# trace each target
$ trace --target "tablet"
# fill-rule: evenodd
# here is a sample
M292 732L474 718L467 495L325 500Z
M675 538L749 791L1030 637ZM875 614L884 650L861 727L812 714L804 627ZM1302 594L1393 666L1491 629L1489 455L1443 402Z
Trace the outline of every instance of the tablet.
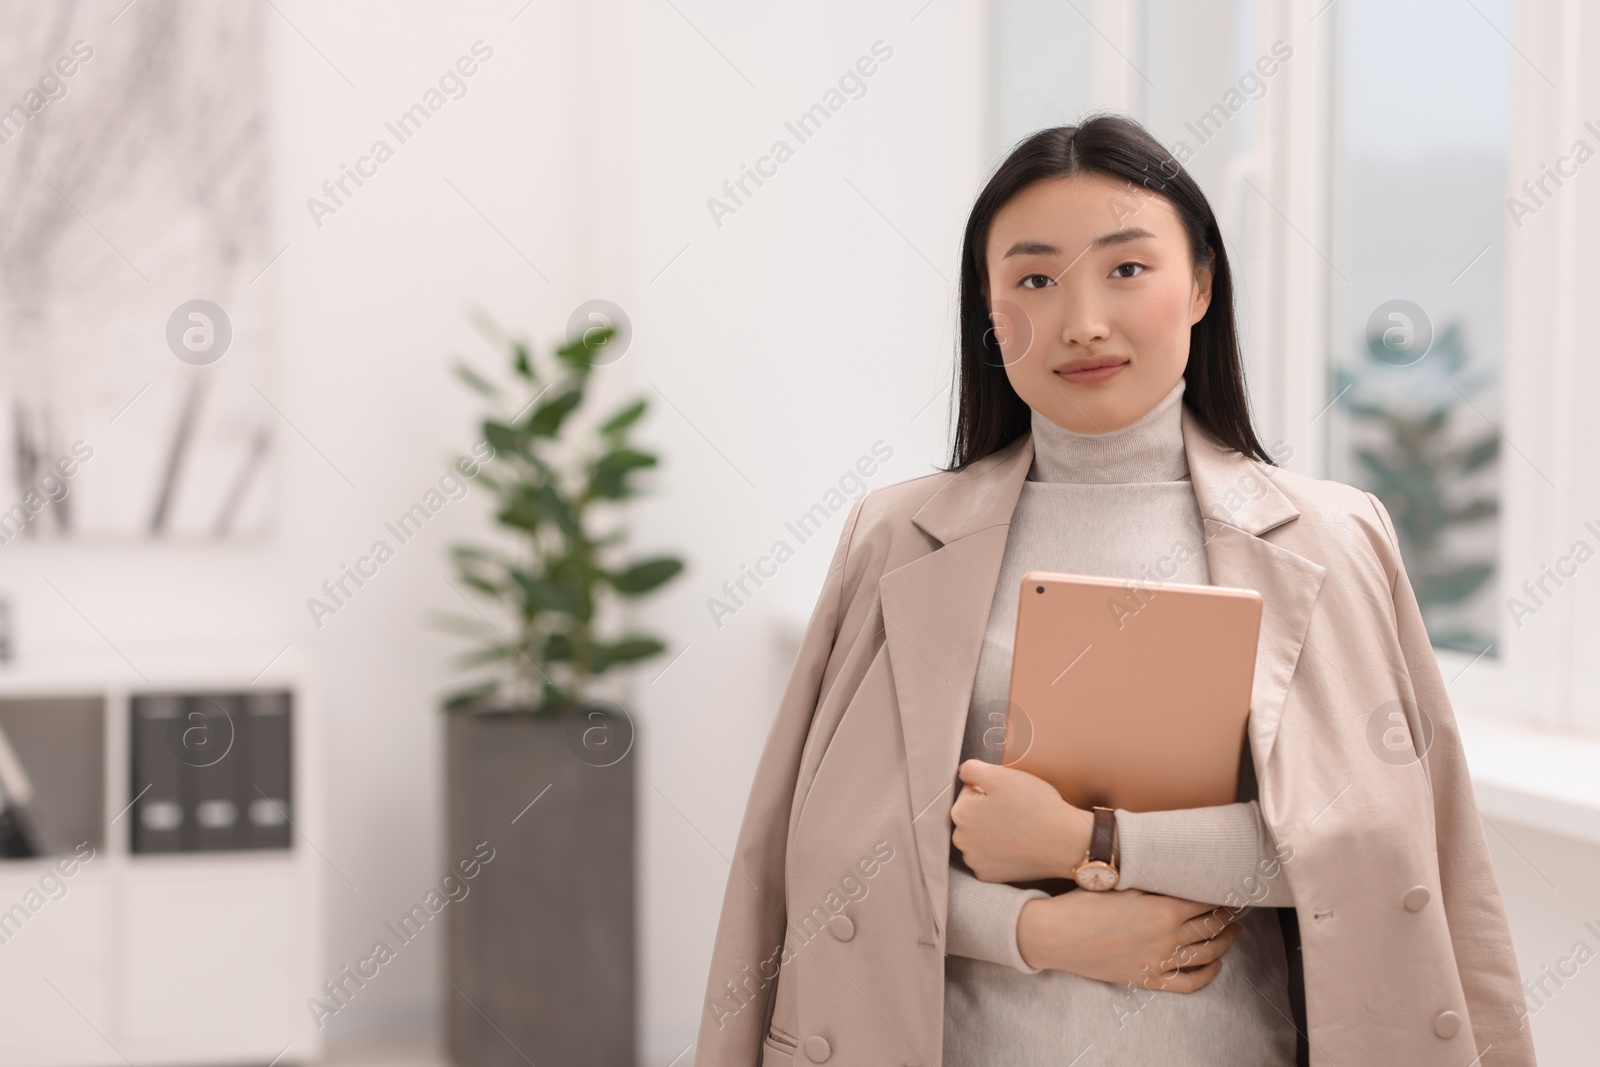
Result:
M1002 762L1046 779L1072 804L1085 810L1100 804L1139 812L1228 804L1238 800L1262 607L1261 594L1251 589L1029 571L1021 581Z

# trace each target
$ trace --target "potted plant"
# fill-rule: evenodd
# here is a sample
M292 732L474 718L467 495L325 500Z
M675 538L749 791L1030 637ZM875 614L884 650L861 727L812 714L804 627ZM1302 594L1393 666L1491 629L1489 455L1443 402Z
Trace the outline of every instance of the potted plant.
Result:
M440 613L437 623L478 640L457 663L478 673L447 700L448 862L460 874L479 861L465 894L448 907L448 1046L455 1063L475 1067L545 1063L613 1065L635 1063L635 774L633 722L605 686L625 667L661 653L666 645L651 635L602 627L602 610L655 591L683 570L676 556L615 560L625 533L617 522L619 506L636 495L635 473L657 465L657 457L630 444L629 435L648 406L643 398L628 403L588 430L578 426L594 367L615 359L615 328L591 328L537 362L530 347L488 324L486 329L508 352L512 389L501 387L458 360L456 375L496 408L481 424L492 455L473 476L494 495L499 536L492 545L452 545L457 589L473 608L471 615Z

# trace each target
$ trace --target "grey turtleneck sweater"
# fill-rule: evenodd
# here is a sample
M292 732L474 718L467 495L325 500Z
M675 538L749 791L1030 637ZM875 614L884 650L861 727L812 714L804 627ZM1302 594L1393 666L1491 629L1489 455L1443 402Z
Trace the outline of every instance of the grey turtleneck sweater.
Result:
M1158 1062L1178 1067L1222 1063L1235 1067L1291 1067L1297 1045L1287 990L1287 958L1274 908L1293 904L1268 831L1253 800L1214 807L1141 813L1117 809L1122 890L1131 888L1215 903L1253 902L1240 916L1241 936L1222 958L1222 969L1208 985L1189 995L1131 987L1027 965L1016 945L1017 919L1024 902L1047 896L1040 890L983 882L952 862L948 908L944 1065L948 1067L1065 1067ZM1031 568L1147 580L1157 559L1189 557L1167 581L1210 585L1202 524L1189 476L1181 429L1182 378L1159 403L1129 426L1104 434L1077 434L1033 411L1034 460L1014 511L977 670L961 757L999 762L1021 576Z

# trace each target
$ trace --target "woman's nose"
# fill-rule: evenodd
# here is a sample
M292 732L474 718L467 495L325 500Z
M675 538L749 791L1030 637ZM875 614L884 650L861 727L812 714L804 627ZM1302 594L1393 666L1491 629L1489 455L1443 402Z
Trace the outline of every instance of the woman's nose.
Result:
M1059 340L1068 345L1091 346L1103 342L1110 336L1110 326L1105 302L1094 277L1090 273L1085 263L1073 263L1056 280L1053 294L1057 305Z
M1109 337L1110 331L1108 319L1096 301L1076 296L1063 296L1059 336L1061 341L1069 345L1090 346L1104 342Z

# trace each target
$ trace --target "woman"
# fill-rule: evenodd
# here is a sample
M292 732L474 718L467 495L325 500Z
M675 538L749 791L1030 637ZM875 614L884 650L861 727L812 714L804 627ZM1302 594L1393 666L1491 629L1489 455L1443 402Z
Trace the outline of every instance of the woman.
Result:
M1523 1067L1534 1062L1516 961L1446 692L1384 506L1364 491L1278 469L1251 429L1235 332L1228 261L1210 205L1182 167L1135 122L1106 115L1034 135L1016 148L976 199L963 244L958 426L950 469L869 492L851 511L758 767L726 888L695 1063L725 1067L809 1063L975 1065L1336 1063ZM1114 812L1114 887L1050 894L1010 884L1071 875L1088 856L1091 818L1036 777L998 763L1020 574L1031 568L1255 588L1264 604L1239 802L1172 812Z

